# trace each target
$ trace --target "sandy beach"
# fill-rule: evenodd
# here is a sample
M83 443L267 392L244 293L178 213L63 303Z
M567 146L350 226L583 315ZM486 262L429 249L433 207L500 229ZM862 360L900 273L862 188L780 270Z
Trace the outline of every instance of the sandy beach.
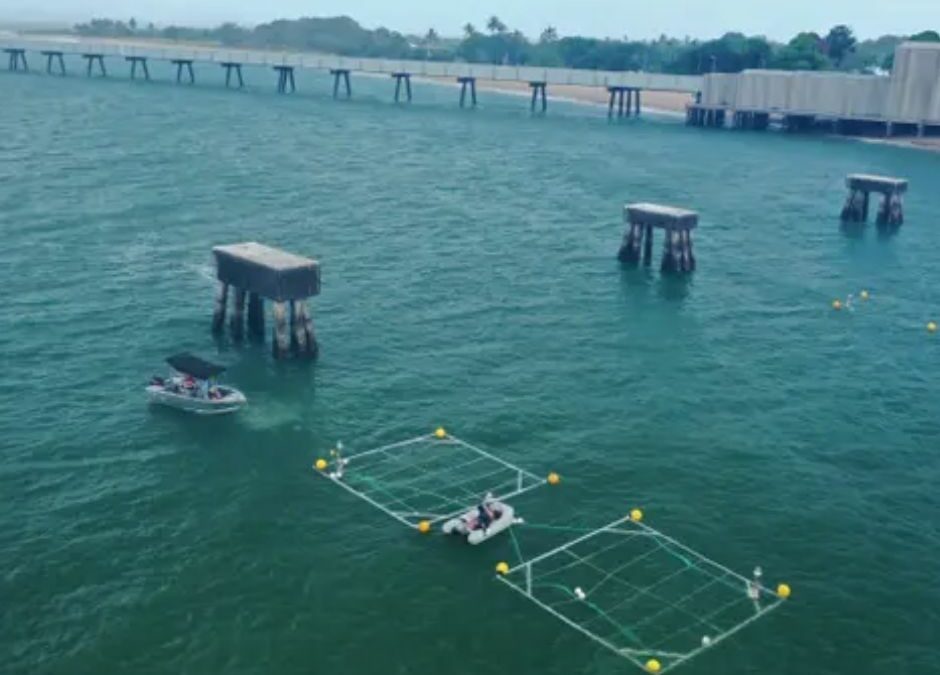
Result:
M692 95L678 92L643 91L641 99L642 111L674 116L679 115L684 116L687 104L692 103ZM549 100L564 101L593 105L608 106L609 94L605 88L574 85L552 85L547 86L547 95ZM478 91L487 91L526 96L532 95L528 82L478 79L477 84ZM425 81L457 85L451 77L441 78L420 78Z

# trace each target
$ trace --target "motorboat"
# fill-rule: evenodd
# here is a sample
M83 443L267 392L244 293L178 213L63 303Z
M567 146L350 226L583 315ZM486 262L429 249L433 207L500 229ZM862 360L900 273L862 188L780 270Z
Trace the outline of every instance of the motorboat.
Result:
M166 360L173 372L169 377L153 377L146 388L147 395L151 403L175 408L188 412L201 415L214 415L232 413L243 407L248 402L243 393L232 387L218 384L215 379L227 368L209 362L188 353L181 353L170 357Z
M445 534L453 534L465 537L468 543L472 545L479 544L507 529L516 522L513 506L497 501L487 500L479 507L475 507L461 515L445 522L442 529ZM487 509L491 521L485 528L480 518L480 507Z

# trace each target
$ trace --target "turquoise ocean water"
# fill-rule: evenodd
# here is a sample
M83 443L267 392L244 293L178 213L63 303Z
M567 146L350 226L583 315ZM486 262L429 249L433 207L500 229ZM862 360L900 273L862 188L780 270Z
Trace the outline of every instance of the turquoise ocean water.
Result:
M472 549L411 533L314 475L309 464L338 439L358 450L426 432L438 425L541 473L554 468L565 477L561 488L530 502L529 520L601 525L640 504L650 523L744 573L760 563L769 582L788 581L795 591L789 603L679 673L940 673L938 368L940 344L923 326L939 317L940 156L836 140L699 131L660 119L608 125L602 109L552 102L546 118L530 118L524 99L482 92L478 111L458 110L456 88L416 84L413 106L392 105L393 80L354 77L354 101L333 102L327 75L298 74L298 95L278 97L271 71L248 70L249 91L225 91L215 69L197 68L198 87L127 82L120 62L111 81L4 74L0 78L0 364L0 671L12 674L171 673L384 674L627 673L633 669L492 580L492 565L506 554L504 541ZM319 258L324 291L312 304L322 354L315 364L273 363L267 347L216 343L208 332L214 288L210 246L252 238ZM703 214L695 245L700 268L688 284L661 280L657 270L624 271L614 259L622 234L621 205L635 199L689 206ZM141 387L166 356L183 348L220 360L250 399L249 409L227 419L197 419L147 407ZM837 221L845 174L860 171L908 176L907 222L896 237L843 233ZM853 312L832 312L830 302L865 289L872 295ZM154 76L169 79L170 68L151 65Z

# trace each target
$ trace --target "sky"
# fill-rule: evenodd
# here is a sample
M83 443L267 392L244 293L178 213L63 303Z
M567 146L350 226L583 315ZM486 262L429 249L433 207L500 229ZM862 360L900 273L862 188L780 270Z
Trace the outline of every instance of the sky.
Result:
M674 37L712 38L733 30L784 41L803 30L822 32L839 23L849 24L861 38L892 34L911 34L927 29L940 30L940 0L788 0L784 3L767 0L306 0L97 0L0 0L0 22L75 22L97 17L129 19L132 15L140 23L206 26L228 21L251 25L279 18L348 15L370 28L382 26L402 32L423 34L431 27L444 36L457 36L468 21L482 29L488 17L495 14L510 27L534 37L550 24L562 35L649 39L664 34Z

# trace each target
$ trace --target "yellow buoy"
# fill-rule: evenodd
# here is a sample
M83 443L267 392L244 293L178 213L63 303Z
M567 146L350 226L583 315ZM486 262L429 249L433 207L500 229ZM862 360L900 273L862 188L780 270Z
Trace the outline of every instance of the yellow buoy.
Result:
M643 514L642 510L636 508L630 511L630 519L635 522L640 522L643 518Z
M496 566L496 572L501 575L504 575L508 573L510 569L508 564L505 562L499 562Z
M327 468L328 464L326 460L321 458L316 460L315 464L315 468L319 471L323 471Z
M426 534L430 532L431 528L431 524L428 520L424 520L419 522L418 529L422 534Z
M937 332L937 323L932 321L928 322L927 327L928 332L933 333Z
M649 659L646 663L646 668L648 672L653 673L657 673L661 670L661 666L660 662L656 659Z
M444 439L447 435L446 430L442 427L438 427L434 433L435 437L439 439Z
M834 300L832 303L832 308L835 310L841 310L842 306L842 302L839 300Z
M560 476L556 472L552 472L548 474L547 479L548 484L553 485L558 485L560 482Z
M777 594L781 599L785 599L789 598L791 594L791 590L790 586L784 583L780 583L777 588Z
M862 290L860 293L860 298L863 300L868 300L870 296L869 292L866 290Z

